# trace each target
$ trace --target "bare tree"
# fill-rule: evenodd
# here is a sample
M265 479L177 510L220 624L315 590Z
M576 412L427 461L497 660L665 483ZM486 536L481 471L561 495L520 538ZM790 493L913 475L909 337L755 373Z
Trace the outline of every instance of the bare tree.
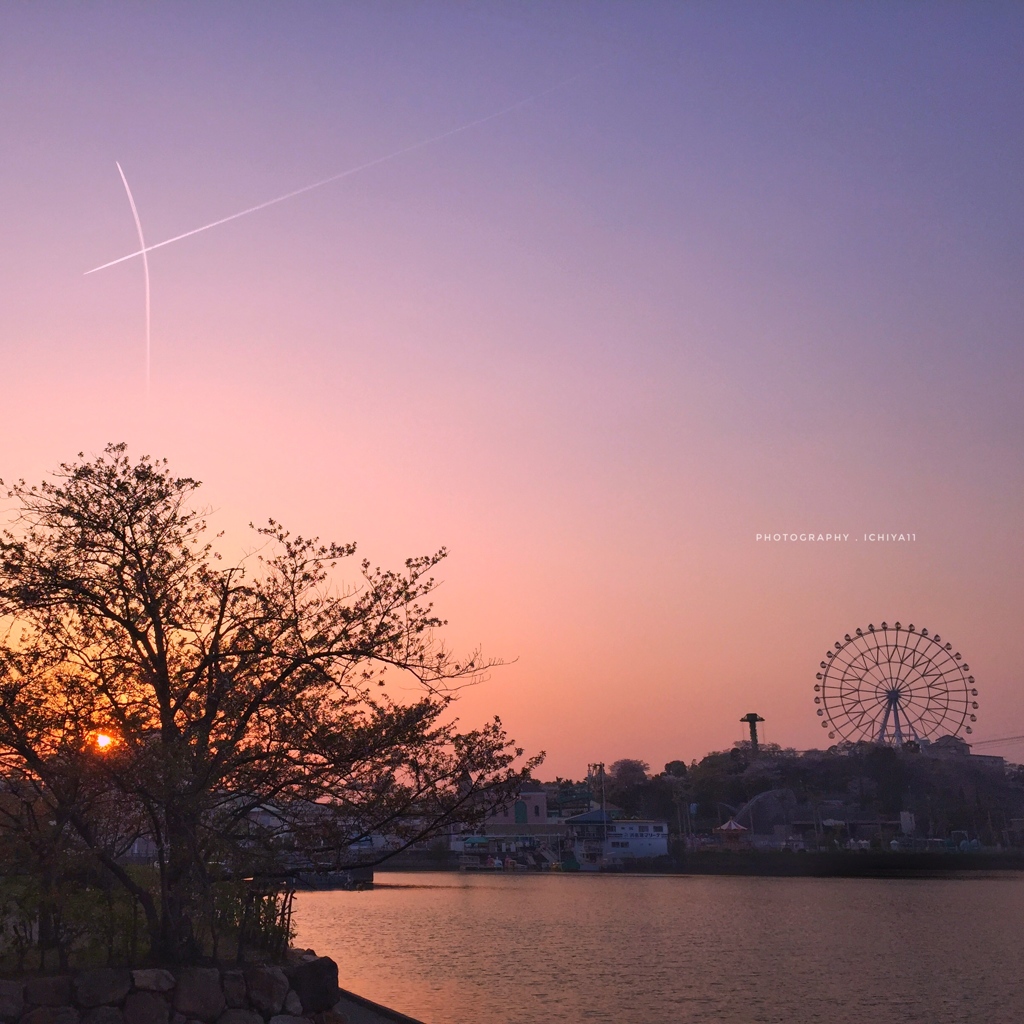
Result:
M460 732L450 710L458 688L494 664L455 658L436 637L442 623L430 604L433 571L446 552L408 560L400 573L360 565L358 585L340 587L331 574L356 548L292 535L273 520L259 531L260 552L227 566L207 541L205 516L192 505L198 481L172 475L164 462L129 459L124 445L111 445L103 456L64 465L51 481L10 489L16 511L0 542L0 763L6 779L33 790L58 820L69 824L82 847L139 902L145 914L153 956L173 963L199 956L193 919L203 910L214 877L280 876L300 870L338 870L359 861L353 847L372 835L388 834L392 843L372 856L371 863L460 822L475 820L508 798L539 759L515 766L523 752L509 743L497 719L479 729ZM155 844L160 887L155 892L124 866L123 853L140 836ZM395 701L385 687L387 671L416 681L418 692L412 700Z

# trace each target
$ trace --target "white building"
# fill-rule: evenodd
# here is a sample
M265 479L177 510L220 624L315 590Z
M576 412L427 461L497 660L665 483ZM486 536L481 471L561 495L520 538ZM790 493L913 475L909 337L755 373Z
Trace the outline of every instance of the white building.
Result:
M596 870L603 866L614 866L628 860L653 858L668 855L668 825L666 821L646 820L615 820L605 811L596 810L565 819L573 845L574 854L582 870Z

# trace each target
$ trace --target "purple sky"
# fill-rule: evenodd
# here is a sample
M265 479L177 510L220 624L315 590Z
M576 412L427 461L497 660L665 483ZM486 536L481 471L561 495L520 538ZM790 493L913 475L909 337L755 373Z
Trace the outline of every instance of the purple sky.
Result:
M516 660L463 698L467 724L497 711L523 746L550 753L543 775L581 775L588 760L692 758L741 738L740 715L760 711L769 740L803 748L823 742L811 699L823 651L853 627L902 618L944 633L969 659L982 696L975 739L1022 734L1023 331L1024 9L1018 4L352 4L22 4L0 10L0 333L5 369L0 476L37 479L60 461L120 439L206 481L205 495L238 546L243 524L273 515L300 532L359 542L363 555L387 564L446 544L452 551L439 599L453 644ZM138 248L116 161L122 163L152 244L534 97L538 98L507 114L329 185L151 253L153 385L146 398L142 266L136 259L86 277L83 271ZM848 532L840 544L757 544L756 532ZM871 531L916 533L914 543L871 544L853 539ZM1021 758L1022 746L983 748Z

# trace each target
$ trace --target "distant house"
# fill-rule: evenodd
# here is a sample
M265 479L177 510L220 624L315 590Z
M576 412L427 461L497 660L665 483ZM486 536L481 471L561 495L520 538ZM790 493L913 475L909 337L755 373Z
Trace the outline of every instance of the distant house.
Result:
M668 825L666 821L613 819L607 811L596 810L574 816L565 820L575 857L583 870L591 870L618 865L627 860L648 859L668 855Z
M1006 763L1004 758L996 755L978 755L972 753L971 745L960 737L951 735L944 735L930 742L922 742L920 746L921 753L927 756L945 759L956 758L969 758L972 764L983 765L998 768L1005 768Z
M453 852L461 854L463 866L470 866L474 859L482 861L489 856L513 856L521 864L537 867L559 861L566 834L563 822L557 816L550 820L546 790L539 783L527 782L522 787L516 798L495 808L485 819L478 829L470 831L454 828L451 833L449 847Z
M929 753L939 756L955 757L959 756L966 757L971 755L971 745L961 738L953 735L944 735L925 745L924 749Z
M547 822L548 814L547 792L541 784L528 782L523 785L517 798L508 804L498 807L485 819L485 826L506 826L520 824L531 824L538 825Z

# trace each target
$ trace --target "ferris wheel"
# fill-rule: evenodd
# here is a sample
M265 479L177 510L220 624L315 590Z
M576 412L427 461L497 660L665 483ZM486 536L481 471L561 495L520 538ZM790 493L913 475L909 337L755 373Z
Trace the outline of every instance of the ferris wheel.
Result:
M894 746L946 734L971 733L978 706L976 683L960 653L954 651L952 645L926 629L883 622L879 628L870 623L866 631L859 628L836 643L821 662L814 690L817 713L830 738L852 742L865 741Z

